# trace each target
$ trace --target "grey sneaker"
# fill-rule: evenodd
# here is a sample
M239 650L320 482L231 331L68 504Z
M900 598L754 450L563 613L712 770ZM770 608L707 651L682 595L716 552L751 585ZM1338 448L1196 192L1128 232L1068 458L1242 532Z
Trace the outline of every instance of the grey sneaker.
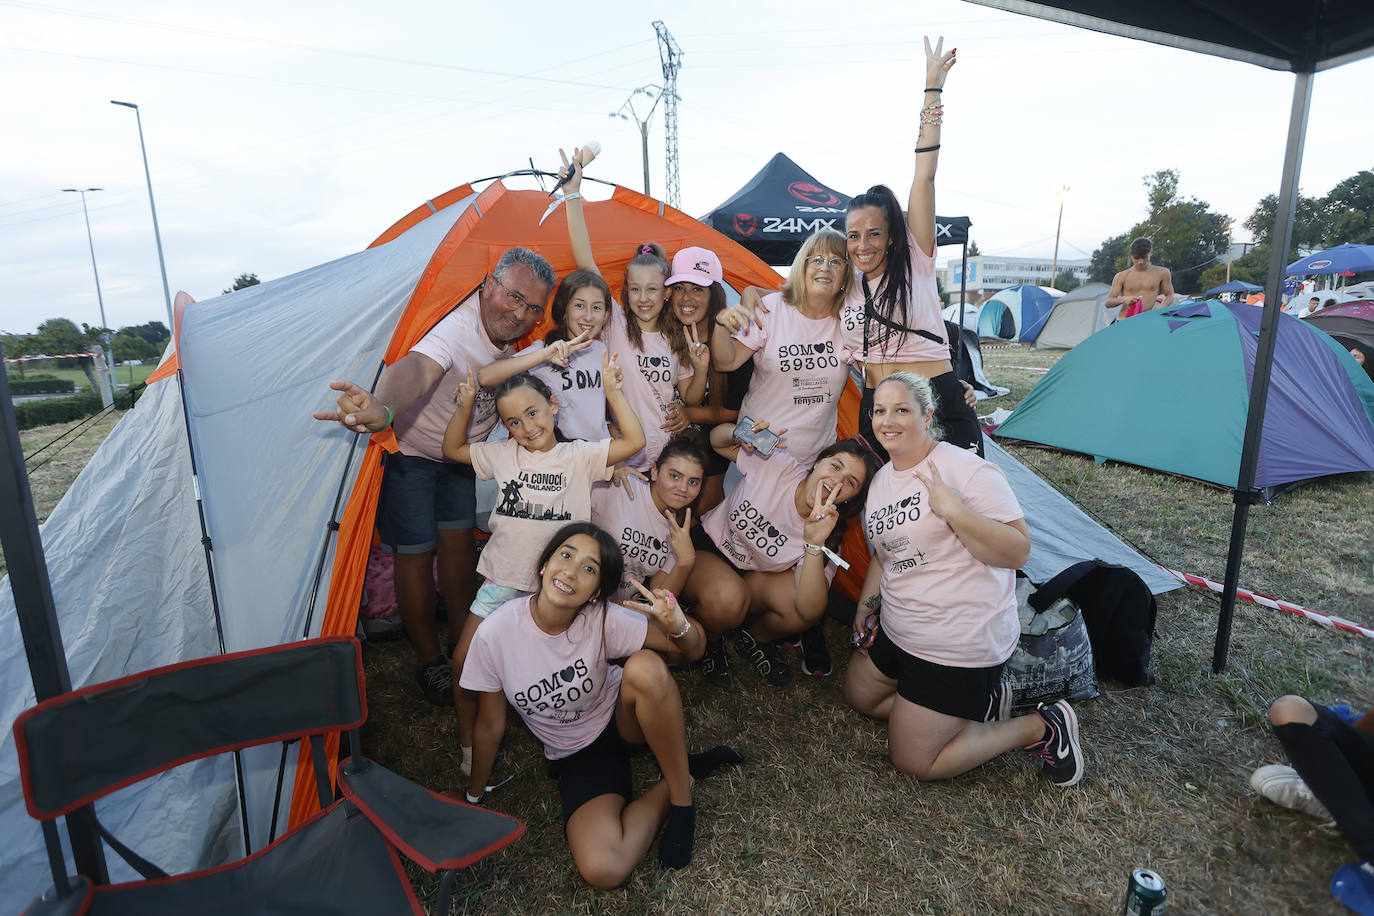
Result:
M1025 747L1024 750L1043 760L1042 775L1057 785L1067 787L1076 784L1082 777L1084 765L1078 734L1077 718L1071 706L1063 699L1051 705L1040 703L1035 710L1045 723L1044 737L1039 741Z
M1261 766L1253 772L1250 779L1251 786L1258 794L1281 806L1302 812L1323 821L1329 821L1333 819L1326 807L1316 798L1293 767L1280 764Z
M454 684L451 666L447 658L440 656L417 669L417 679L423 694L430 703L437 706L454 706Z
M1007 721L1010 717L1013 693L1010 681L1002 680L989 699L989 705L984 717L984 722Z

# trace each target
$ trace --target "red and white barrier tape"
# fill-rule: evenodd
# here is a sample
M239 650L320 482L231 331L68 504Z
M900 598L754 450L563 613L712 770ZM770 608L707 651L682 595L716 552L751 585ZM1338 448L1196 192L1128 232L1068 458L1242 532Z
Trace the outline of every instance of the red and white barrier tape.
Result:
M93 353L71 353L67 354L26 356L14 358L5 358L4 362L9 363L14 363L47 359L56 359L86 357L94 357Z
M1238 597L1269 608L1283 611L1306 618L1324 627L1339 629L1374 639L1374 630L1345 619L1326 614L1292 603L1275 599L1238 587L1236 593ZM1203 577L1174 570L1162 565L1158 567L1183 582L1219 593L1224 590L1223 584Z

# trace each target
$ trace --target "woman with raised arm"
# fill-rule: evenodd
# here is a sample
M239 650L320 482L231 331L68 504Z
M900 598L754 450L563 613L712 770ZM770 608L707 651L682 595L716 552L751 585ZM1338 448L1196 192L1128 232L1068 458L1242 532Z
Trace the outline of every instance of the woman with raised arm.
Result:
M1010 694L1001 669L1018 644L1020 629L1015 592L1015 572L1029 556L1030 538L1022 512L1000 468L969 452L942 441L936 420L937 402L927 378L901 371L883 379L874 395L873 426L892 459L874 477L863 514L867 538L872 551L854 622L855 653L846 672L845 695L853 709L888 722L891 760L899 770L927 781L956 776L1018 747L1041 759L1043 776L1062 787L1076 784L1083 772L1076 714L1066 701L1039 705L1037 714L1008 719Z
M557 530L537 561L538 591L508 602L477 629L461 679L461 687L480 693L471 776L465 797L472 804L480 803L505 727L508 702L541 742L559 786L565 831L575 864L585 880L598 888L618 887L641 860L662 826L659 856L664 868L683 868L691 861L695 824L691 781L743 759L729 747L688 755L681 697L665 662L681 663L700 656L704 636L669 591L638 588L645 600L614 604L608 598L618 588L622 569L620 552L612 538L591 522L577 522ZM636 800L633 796L630 756L646 746L664 777ZM610 663L624 657L623 666Z
M956 48L944 54L942 37L933 48L925 38L926 66L915 153L915 172L904 219L900 200L887 186L877 185L850 200L845 218L848 253L855 270L841 315L847 344L865 363L865 388L860 414L860 433L873 442L871 416L874 389L886 377L896 372L909 372L929 379L942 406L939 419L949 443L982 454L982 438L976 415L964 399L964 389L954 372L934 275L936 246L935 179L940 146L944 87L948 72L955 62ZM746 309L758 305L757 293L741 297Z

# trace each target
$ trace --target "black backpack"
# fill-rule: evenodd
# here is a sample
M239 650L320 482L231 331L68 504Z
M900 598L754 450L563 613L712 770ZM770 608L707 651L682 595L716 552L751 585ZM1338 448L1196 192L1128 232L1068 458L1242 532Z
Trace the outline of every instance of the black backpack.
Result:
M1149 666L1151 646L1156 622L1157 606L1154 596L1141 578L1129 568L1090 559L1069 567L1038 588L1029 598L1029 604L1038 611L1044 610L1061 597L1067 597L1079 605L1089 634L1097 674L1135 686L1146 686L1155 683L1155 675Z

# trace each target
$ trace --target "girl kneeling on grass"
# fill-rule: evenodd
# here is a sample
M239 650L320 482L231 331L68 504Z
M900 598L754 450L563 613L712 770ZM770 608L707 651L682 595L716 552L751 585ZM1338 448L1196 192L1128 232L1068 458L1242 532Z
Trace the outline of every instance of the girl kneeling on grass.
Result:
M705 637L667 590L637 588L646 600L625 603L639 614L606 600L619 586L623 560L614 539L592 523L579 522L558 529L536 564L540 588L535 594L510 601L477 630L461 680L462 687L480 693L468 802L479 803L505 728L508 701L543 745L559 786L566 835L575 864L586 882L603 889L621 885L644 855L662 825L659 858L665 868L682 868L690 862L696 825L691 782L723 765L742 762L739 755L724 745L702 754L688 755L681 698L665 662L687 662L700 656ZM630 756L645 746L654 756L664 777L638 799L633 799ZM623 667L609 663L613 658L626 658Z
M766 458L734 442L732 426L720 425L711 432L713 447L737 466L743 479L691 534L697 560L682 592L713 638L707 644L702 672L709 683L723 687L732 684L722 634L728 632L740 656L774 687L790 684L791 671L772 641L802 632L821 620L836 567L826 559L825 549L837 552L848 520L860 512L874 468L871 452L853 439L841 440L822 450L809 470L779 446ZM757 615L747 628L741 626L750 611ZM767 427L766 422L757 422L755 432Z
M447 460L471 464L478 478L497 480L499 500L490 517L491 537L481 553L476 570L487 579L478 591L451 660L464 766L469 766L475 706L456 682L473 636L482 620L511 599L531 594L539 584L526 560L532 545L543 545L555 530L568 521L589 521L591 482L610 478L612 466L639 450L645 441L639 423L621 391L619 370L615 357L602 356L602 374L607 399L620 430L620 437L595 441L558 441L555 422L560 403L543 382L525 372L509 377L497 387L494 398L498 417L509 433L509 439L467 444L466 432L477 389L472 372L455 393L456 408L444 435L443 454Z
M1083 770L1076 715L1066 701L1039 705L1037 713L1008 720L1010 694L1001 669L1018 644L1020 630L1015 593L1015 572L1028 558L1031 540L1020 508L1000 469L976 455L942 441L934 420L938 406L928 378L901 371L884 379L875 390L872 425L892 460L875 475L864 510L867 539L873 551L854 621L856 651L846 673L845 696L856 711L889 721L890 758L898 769L926 781L954 777L1006 752L1020 747L1043 760L1042 775L1060 786L1075 785Z

